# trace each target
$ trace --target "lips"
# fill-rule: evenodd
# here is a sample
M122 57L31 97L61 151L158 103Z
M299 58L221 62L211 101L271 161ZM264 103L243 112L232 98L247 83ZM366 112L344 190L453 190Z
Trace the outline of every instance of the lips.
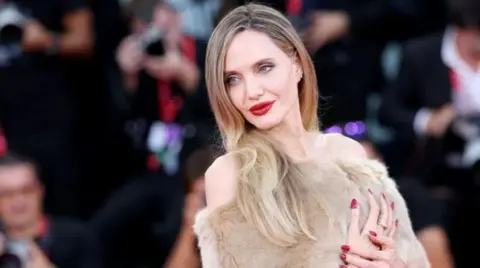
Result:
M269 111L272 107L275 101L267 101L269 102L265 102L259 103L251 107L249 110L254 116L262 116L269 112Z

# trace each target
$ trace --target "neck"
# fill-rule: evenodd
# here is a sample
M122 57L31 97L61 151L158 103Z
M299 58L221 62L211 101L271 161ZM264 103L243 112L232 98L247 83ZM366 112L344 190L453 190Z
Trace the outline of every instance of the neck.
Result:
M16 226L7 226L6 231L7 235L9 239L16 240L35 237L37 234L40 226L40 218L36 218L36 219L24 224Z
M459 56L467 64L473 69L477 71L480 66L480 43L473 35L473 34L465 30L457 29L456 32L455 42Z
M287 116L284 122L274 128L270 130L269 134L277 141L282 145L287 155L295 159L304 159L309 157L311 150L309 140L309 132L304 128L299 111L297 115L291 115Z

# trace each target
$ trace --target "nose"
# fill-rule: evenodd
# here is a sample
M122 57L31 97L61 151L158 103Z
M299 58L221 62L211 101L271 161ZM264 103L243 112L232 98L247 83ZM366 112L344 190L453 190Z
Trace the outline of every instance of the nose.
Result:
M261 85L254 78L249 78L251 79L245 79L245 87L246 95L249 100L256 100L260 98L264 93L264 91Z

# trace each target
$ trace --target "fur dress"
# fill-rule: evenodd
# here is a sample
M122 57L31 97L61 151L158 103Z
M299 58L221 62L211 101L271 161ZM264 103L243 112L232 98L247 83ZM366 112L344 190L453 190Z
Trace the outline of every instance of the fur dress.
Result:
M363 227L368 215L367 189L371 189L378 200L381 193L385 193L388 200L395 203L394 213L399 222L395 237L397 254L406 263L409 268L426 268L430 267L424 250L413 232L405 202L398 191L395 182L390 178L384 165L375 160L357 159L348 160L332 161L330 165L323 165L315 174L320 192L326 201L332 216L327 216L326 210L322 209L313 194L305 194L304 201L312 205L307 208L309 215L308 220L317 239L300 238L298 243L289 247L280 247L271 243L252 225L246 221L235 202L228 203L212 211L204 210L200 211L196 218L194 229L198 237L202 260L203 268L316 268L320 267L331 268L337 268L343 263L338 256L342 253L339 246L346 244L347 230L351 213L350 202L353 197L358 200L361 213L360 223Z

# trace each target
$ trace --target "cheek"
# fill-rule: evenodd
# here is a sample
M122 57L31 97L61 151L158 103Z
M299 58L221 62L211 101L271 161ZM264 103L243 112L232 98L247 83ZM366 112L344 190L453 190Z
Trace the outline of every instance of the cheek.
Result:
M280 99L281 103L285 105L295 102L298 98L298 92L297 85L294 78L289 72L277 73L274 77L271 77L271 84L270 82L271 93L276 95L278 99Z
M228 94L230 99L232 103L235 107L238 110L242 111L247 109L249 108L244 107L244 92L238 87L239 88L230 89L228 90Z

